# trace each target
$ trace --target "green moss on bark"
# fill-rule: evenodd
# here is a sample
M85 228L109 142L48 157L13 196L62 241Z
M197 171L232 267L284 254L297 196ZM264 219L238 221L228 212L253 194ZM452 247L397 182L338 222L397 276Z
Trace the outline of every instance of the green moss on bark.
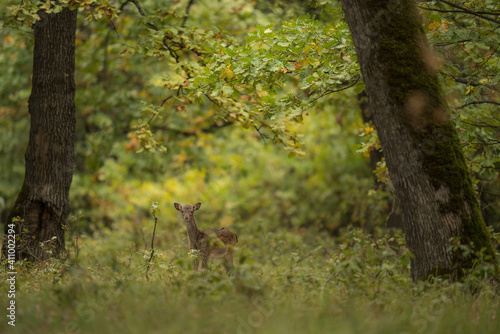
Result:
M434 188L439 194L439 189L443 189L443 198L439 200L440 210L444 213L451 213L460 217L462 221L460 243L471 245L476 252L484 249L486 255L495 260L495 254L486 225L483 219L478 201L456 130L451 122L444 125L427 127L417 138L423 143L428 142L432 145L423 145L423 164Z
M427 41L421 25L419 15L412 1L389 2L388 8L378 9L387 12L387 22L381 22L379 26L381 36L385 36L379 40L377 53L380 60L383 64L384 73L392 93L399 104L405 105L414 94L419 94L420 99L425 99L422 110L411 112L407 107L399 116L413 127L417 124L424 126L430 120L436 119L434 113L446 107L441 85L436 74L431 71L429 61L432 57L432 53L425 48Z

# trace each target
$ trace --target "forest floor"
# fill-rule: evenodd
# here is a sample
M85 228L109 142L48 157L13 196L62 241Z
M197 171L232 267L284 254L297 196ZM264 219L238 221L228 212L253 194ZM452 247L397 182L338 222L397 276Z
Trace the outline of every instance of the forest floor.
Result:
M31 267L24 263L17 263L16 285L15 300L15 327L8 324L9 318L4 315L0 327L2 333L274 333L500 333L500 301L495 283L482 277L485 268L478 265L466 281L452 283L446 280L412 283L409 270L411 256L402 236L374 237L353 229L340 238L303 231L268 233L252 237L241 237L235 256L235 273L228 277L219 262L213 260L207 273L192 271L193 262L184 243L170 247L158 247L146 277L147 263L151 250L139 250L136 245L114 238L112 232L79 237L77 249L73 240L68 240L69 256L64 260L50 260ZM10 283L4 278L0 283L4 313Z

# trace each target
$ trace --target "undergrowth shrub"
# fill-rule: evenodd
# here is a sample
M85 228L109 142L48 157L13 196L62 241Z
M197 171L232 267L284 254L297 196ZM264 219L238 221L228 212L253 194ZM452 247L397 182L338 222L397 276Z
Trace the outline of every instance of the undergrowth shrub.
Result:
M453 282L438 278L429 281L412 283L409 268L412 256L406 246L403 235L368 235L357 229L353 229L335 239L324 233L311 233L306 230L268 232L261 234L259 238L243 235L235 251L236 275L227 276L221 264L212 259L208 272L193 271L186 244L176 244L169 248L157 245L149 269L149 280L145 278L150 251L111 234L82 235L78 240L79 256L75 250L77 244L68 242L69 255L64 259L54 259L32 265L21 261L17 263L17 285L18 321L14 331L19 332L83 333L122 331L126 333L147 332L192 333L285 333L324 332L334 328L340 333L428 332L433 333L454 332L458 327L471 334L479 327L484 334L500 329L498 290L495 280L484 276L483 269L473 268L465 281ZM7 325L4 321L0 326L3 333ZM0 285L5 290L5 279Z

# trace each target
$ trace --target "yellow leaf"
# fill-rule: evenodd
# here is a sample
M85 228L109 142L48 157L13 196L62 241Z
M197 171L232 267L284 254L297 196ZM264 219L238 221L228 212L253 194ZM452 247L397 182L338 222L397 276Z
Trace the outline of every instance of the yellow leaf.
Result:
M234 77L234 72L229 68L225 68L221 76L221 79L225 79L226 78L230 80Z
M259 96L259 97L263 98L261 97L265 97L269 95L267 91L259 90L256 91Z
M304 58L300 60L299 59L299 63L300 67L307 67L310 63L309 59L305 58Z
M435 22L433 22L428 25L428 29L430 30L434 30L438 29L441 25L441 23L439 22L433 21Z
M14 44L15 42L14 38L11 36L9 35L5 37L3 41L3 45Z

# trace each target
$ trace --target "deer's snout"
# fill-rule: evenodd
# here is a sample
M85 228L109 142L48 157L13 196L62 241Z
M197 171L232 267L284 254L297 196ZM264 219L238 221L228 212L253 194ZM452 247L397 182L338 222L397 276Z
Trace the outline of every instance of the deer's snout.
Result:
M189 221L190 219L190 215L188 214L184 214L183 217L185 221Z

